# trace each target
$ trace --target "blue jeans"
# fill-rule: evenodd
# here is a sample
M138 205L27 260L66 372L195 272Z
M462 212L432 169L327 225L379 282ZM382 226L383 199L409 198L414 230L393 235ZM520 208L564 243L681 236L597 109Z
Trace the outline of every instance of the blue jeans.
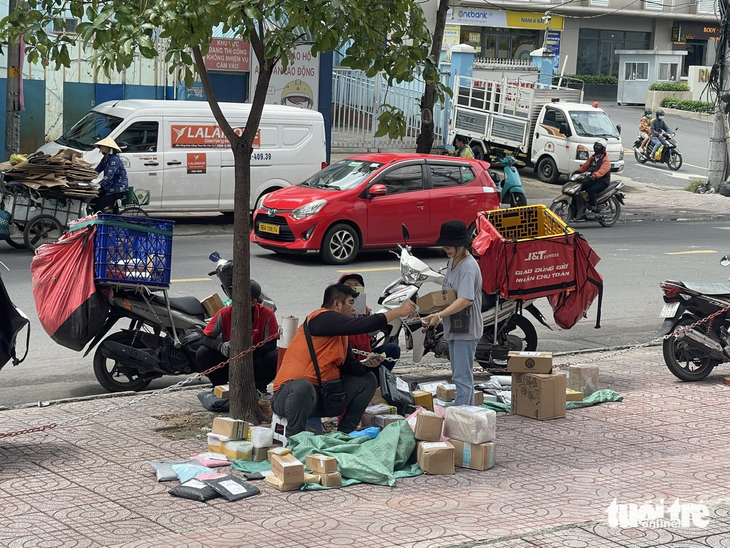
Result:
M456 388L456 394L455 405L474 405L474 385L473 366L477 344L477 340L448 340L449 353L454 381Z

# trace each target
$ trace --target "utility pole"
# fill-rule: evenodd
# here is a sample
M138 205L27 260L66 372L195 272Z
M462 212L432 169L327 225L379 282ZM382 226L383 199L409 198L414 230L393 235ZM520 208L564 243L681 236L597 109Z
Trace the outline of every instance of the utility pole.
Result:
M718 78L719 88L715 101L716 102L713 129L711 140L708 179L711 186L717 192L721 183L725 180L728 170L728 151L730 147L730 135L727 130L728 126L728 110L730 106L730 80L728 70L727 58L730 53L730 46L726 44L724 51L718 51L716 65L719 70ZM724 36L728 36L730 32L727 15L722 19L723 27L721 31ZM729 0L718 0L718 9L722 3L720 13L727 13Z
M7 86L6 109L5 142L5 160L9 159L11 154L19 152L20 144L20 80L21 76L20 71L20 38L16 38L13 43L8 44L7 65ZM13 13L16 8L17 0L9 0L9 13Z

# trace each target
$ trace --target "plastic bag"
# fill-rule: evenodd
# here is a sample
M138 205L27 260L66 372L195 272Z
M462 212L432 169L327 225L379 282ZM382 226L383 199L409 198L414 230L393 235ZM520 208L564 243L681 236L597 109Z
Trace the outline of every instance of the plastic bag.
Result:
M94 281L94 241L95 225L63 235L56 243L44 245L38 248L31 264L32 290L39 319L44 329L56 343L79 352L104 326L109 307L107 299L96 288Z
M201 481L194 479L192 479L184 483L173 488L168 491L170 495L203 502L220 496L218 492L209 485Z
M260 490L255 486L251 485L237 477L229 474L224 477L205 481L205 483L212 487L215 491L225 498L230 502L253 496L260 494Z
M29 320L21 310L14 305L10 299L1 277L0 278L0 370L10 359L16 365L24 360L28 352L28 345L30 337L30 324ZM18 360L16 353L16 342L19 332L27 326L27 333L24 356Z
M218 412L229 412L229 398L219 398L211 391L205 391L198 394L198 398L203 406L209 411Z
M203 466L211 468L226 466L230 466L230 462L226 456L222 454L210 452L208 452L195 455L190 457L191 461L194 460Z
M349 433L348 436L355 438L362 437L367 437L371 439L375 439L380 432L380 428L375 426L371 426L360 430L354 431Z
M191 479L192 479L201 474L212 473L216 470L200 465L196 460L194 465L190 463L186 464L173 465L172 468L177 475L178 480L182 483L184 483Z
M149 461L148 464L155 471L158 482L165 481L170 481L178 479L177 475L172 468L173 465L188 464L195 464L188 460L182 460L178 461Z
M391 405L395 406L401 415L405 415L408 406L413 406L415 402L409 388L408 384L403 380L398 378L390 371L386 367L380 366L378 372L382 397Z

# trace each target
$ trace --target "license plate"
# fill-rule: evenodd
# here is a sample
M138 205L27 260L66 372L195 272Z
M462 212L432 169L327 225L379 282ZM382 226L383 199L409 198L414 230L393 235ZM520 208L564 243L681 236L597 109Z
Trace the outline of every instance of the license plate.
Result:
M276 234L278 235L280 232L280 228L278 225L274 225L261 222L258 227L260 231L265 233Z
M672 303L665 303L660 314L660 318L673 318L675 315L679 307L680 302L676 302Z

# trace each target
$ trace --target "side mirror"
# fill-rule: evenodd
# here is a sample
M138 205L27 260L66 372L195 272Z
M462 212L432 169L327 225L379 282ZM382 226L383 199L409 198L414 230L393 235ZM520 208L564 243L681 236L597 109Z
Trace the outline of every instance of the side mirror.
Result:
M567 123L564 122L560 124L560 132L566 136L566 137L570 137L571 136L571 132L569 127Z
M214 251L209 257L209 259L213 262L217 262L219 259L220 261L220 256L218 252L216 251Z
M387 193L387 188L385 185L381 184L374 184L374 185L370 187L369 192L370 196L379 196L386 195Z
M730 266L730 256L726 256L723 256L720 261L720 264L724 267Z
M410 237L409 232L405 224L403 222L402 224L402 236L405 242L407 243Z
M617 127L616 128L620 136L621 132L621 125L619 124L615 126Z

